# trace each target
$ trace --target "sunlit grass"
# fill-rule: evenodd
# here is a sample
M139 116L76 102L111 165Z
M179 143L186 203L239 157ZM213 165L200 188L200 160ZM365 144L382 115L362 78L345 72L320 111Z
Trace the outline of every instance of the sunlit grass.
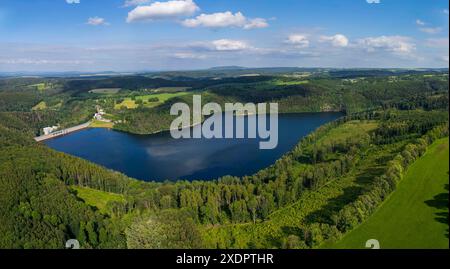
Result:
M444 248L449 249L448 232L448 216L449 152L448 138L435 142L429 149L426 154L413 164L408 170L406 175L400 183L397 189L368 220L348 234L332 248L364 248L365 242L370 239L377 239L380 243L381 248Z
M42 101L41 102L37 104L37 105L32 108L32 110L43 110L47 109L47 106L46 102Z
M97 208L102 212L105 213L107 212L107 206L108 202L116 201L117 202L125 202L123 195L101 191L85 187L73 186L72 189L76 191L76 195L83 200L88 204Z
M138 96L136 96L134 101L131 97L129 97L125 98L122 102L118 103L115 104L115 109L121 109L124 107L128 109L134 109L138 107L138 104L136 104L137 99L138 100L142 100L142 105L150 108L155 107L163 103L172 98L187 95L191 93L185 92L178 92L176 93L169 93L153 94ZM148 100L152 99L150 98L157 98L157 101L153 102Z

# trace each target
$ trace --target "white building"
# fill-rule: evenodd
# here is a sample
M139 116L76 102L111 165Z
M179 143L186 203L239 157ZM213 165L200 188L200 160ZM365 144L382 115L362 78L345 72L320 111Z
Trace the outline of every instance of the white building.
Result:
M94 119L99 121L106 122L112 122L111 120L107 119L106 119L102 116L106 113L101 113L99 112L94 114Z
M54 126L50 127L47 127L43 128L44 135L48 135L52 133L58 129L58 126Z
M95 113L94 115L94 119L99 120L99 121L103 120L103 118L101 114L99 113Z

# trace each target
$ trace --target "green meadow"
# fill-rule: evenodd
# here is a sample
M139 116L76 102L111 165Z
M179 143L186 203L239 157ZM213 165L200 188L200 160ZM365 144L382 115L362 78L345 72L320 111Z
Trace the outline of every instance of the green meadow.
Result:
M42 91L41 92L52 88L54 86L50 83L36 83L38 84L29 85L28 87L37 89L38 91Z
M119 194L111 193L97 190L90 188L77 186L73 186L72 189L76 191L76 195L83 200L89 205L98 208L99 212L106 213L107 211L107 206L108 202L124 202L125 200L124 196Z
M136 101L141 100L143 106L151 108L151 107L155 107L163 103L172 98L187 95L191 93L187 92L177 92L175 93L169 93L153 94L138 96L135 97L134 100L130 97L125 98L122 102L118 103L115 104L114 108L116 109L120 109L124 107L128 109L133 109L137 108L139 104L136 103ZM151 99L157 99L157 101L148 101Z
M449 139L440 139L432 145L424 156L414 163L409 169L396 190L368 220L345 236L335 245L330 248L364 248L367 239L378 239L381 248L394 249L414 248L435 249L449 249L448 203L449 172Z
M46 102L42 101L40 102L31 109L34 111L39 110L43 110L47 109L47 105Z

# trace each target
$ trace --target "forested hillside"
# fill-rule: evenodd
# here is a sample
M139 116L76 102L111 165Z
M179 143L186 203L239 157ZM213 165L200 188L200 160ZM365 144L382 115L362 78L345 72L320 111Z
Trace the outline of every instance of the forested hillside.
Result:
M191 94L169 100L163 106L152 108L141 106L131 111L127 109L114 112L121 121L115 128L124 131L142 134L151 133L169 128L171 121L175 118L168 115L168 107L175 102L181 101L189 104L192 103L192 94L201 94L205 102L216 102L222 105L226 102L277 102L281 113L340 111L347 113L352 113L374 109L396 108L401 109L413 109L417 107L422 107L428 110L441 107L445 107L448 102L448 77L444 75L438 75L430 77L406 75L392 78L385 77L346 79L333 79L317 77L318 78L303 79L284 77L274 77L270 80L247 83L235 82L205 87Z
M348 113L345 117L321 127L300 141L297 146L271 166L253 175L241 178L226 176L213 181L142 182L83 160L54 151L32 139L42 126L64 119L81 120L94 104L113 105L118 97L84 93L75 97L55 88L53 93L43 93L38 89L23 90L28 94L47 100L62 98L61 108L38 110L22 103L11 103L1 109L0 122L0 248L63 248L67 239L76 238L84 248L315 248L330 242L334 242L366 220L396 187L411 164L420 157L435 140L448 136L448 80L446 76L428 77L408 75L402 78L366 78L356 81L322 78L307 83L292 79L285 79L209 86L202 92L207 100L217 100L221 103L228 100L270 102L279 101L285 112L342 110ZM165 108L178 99L171 99L155 108L120 109L115 116L127 120L117 128L142 133L154 131L145 120L145 114L160 128L164 127ZM69 115L69 111L79 112L79 116ZM9 89L1 92L11 94L16 91ZM190 95L183 95L180 100L188 100Z
M34 133L39 134L39 128L58 124L62 127L68 127L88 121L96 111L95 106L102 107L113 124L112 128L123 131L140 134L148 134L168 129L174 117L169 114L170 105L180 101L191 104L193 94L202 96L203 102L216 102L222 105L227 102L277 102L281 113L337 111L348 113L387 108L412 109L419 107L429 110L446 106L448 102L448 73L440 70L423 72L402 70L395 72L391 71L375 72L369 76L357 76L371 73L367 70L347 70L323 72L319 69L314 72L242 77L213 77L214 71L208 76L197 78L187 77L191 73L186 71L185 76L167 77L163 74L150 74L146 76L105 77L33 79L26 78L4 79L0 80L0 111L15 112L19 118L29 118L32 124L39 123Z

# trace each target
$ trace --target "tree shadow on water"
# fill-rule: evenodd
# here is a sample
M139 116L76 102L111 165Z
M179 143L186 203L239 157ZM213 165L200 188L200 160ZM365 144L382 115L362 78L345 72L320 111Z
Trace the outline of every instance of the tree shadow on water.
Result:
M437 195L433 197L433 199L425 201L425 205L426 204L431 207L435 208L439 210L445 210L445 212L438 212L434 215L436 215L435 220L441 223L447 224L448 226L449 222L449 184L445 184L445 189L446 191ZM449 230L447 227L446 236L448 239L449 237Z

